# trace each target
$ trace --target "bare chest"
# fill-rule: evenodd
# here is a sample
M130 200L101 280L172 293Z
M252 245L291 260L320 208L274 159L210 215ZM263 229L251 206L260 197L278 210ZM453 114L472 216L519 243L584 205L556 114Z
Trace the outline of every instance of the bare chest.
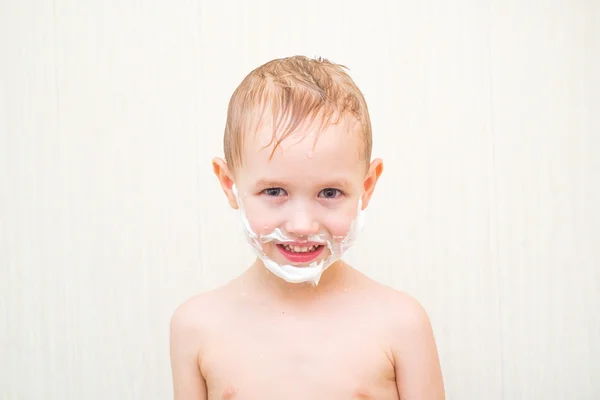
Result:
M384 336L379 333L375 327L360 322L330 320L316 324L291 319L284 320L234 324L220 335L212 339L201 360L201 368L206 380L210 399L259 399L263 400L278 399L326 400L347 399L398 399L393 365Z

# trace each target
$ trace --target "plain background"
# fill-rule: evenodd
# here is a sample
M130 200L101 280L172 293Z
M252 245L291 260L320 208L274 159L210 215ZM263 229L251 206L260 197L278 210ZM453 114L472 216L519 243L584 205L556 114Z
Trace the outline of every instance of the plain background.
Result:
M386 167L367 213L367 227L347 261L374 278L417 297L429 312L438 342L448 399L575 399L600 399L600 3L590 0L334 1L133 1L0 0L0 400L118 399L171 399L167 325L174 308L188 297L226 283L252 263L251 252L210 168L211 157L222 155L222 135L229 96L249 71L270 59L298 54L325 57L347 66L369 102L374 132L374 156L383 158Z

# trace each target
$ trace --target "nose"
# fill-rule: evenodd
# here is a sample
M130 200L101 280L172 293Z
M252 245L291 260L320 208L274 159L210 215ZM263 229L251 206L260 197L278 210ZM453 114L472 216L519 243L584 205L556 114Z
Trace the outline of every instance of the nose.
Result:
M289 233L300 236L305 236L313 234L317 234L319 231L319 225L318 223L307 210L303 210L295 209L291 214L285 226L285 228Z

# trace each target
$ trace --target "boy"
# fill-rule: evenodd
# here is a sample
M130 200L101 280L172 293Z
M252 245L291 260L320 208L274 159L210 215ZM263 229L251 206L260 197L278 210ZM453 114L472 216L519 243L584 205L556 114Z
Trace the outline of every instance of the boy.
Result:
M382 171L382 160L371 161L371 127L366 103L360 91L341 67L326 60L291 57L272 61L251 72L235 91L230 101L224 139L225 160L215 158L213 168L231 207L239 211L248 240L258 257L246 272L223 287L189 299L176 309L171 319L171 363L175 400L234 399L267 400L307 400L386 399L435 400L444 399L444 389L435 342L427 315L420 305L407 295L375 282L345 263L341 258L345 250L353 244L362 225L363 215Z

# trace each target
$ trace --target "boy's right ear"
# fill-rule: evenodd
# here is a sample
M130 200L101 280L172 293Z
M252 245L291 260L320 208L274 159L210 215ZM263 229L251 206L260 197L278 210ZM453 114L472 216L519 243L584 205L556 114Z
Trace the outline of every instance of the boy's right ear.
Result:
M226 196L230 205L234 209L238 210L238 205L236 197L233 191L233 186L234 182L232 174L227 163L223 159L219 158L214 158L212 162L214 172L217 177Z

